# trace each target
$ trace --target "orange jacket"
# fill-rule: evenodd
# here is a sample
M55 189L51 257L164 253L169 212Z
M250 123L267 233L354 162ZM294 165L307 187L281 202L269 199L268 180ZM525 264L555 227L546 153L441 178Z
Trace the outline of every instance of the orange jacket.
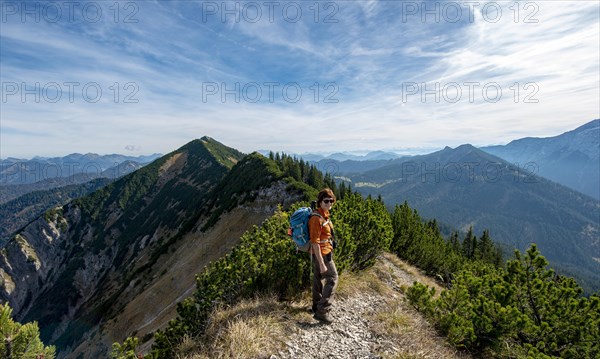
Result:
M321 254L326 255L330 253L333 249L331 242L326 240L330 239L332 236L333 223L329 222L326 226L322 226L326 221L330 219L329 211L320 208L316 211L318 211L324 219L324 220L317 216L311 216L308 223L310 238L310 243L320 244Z

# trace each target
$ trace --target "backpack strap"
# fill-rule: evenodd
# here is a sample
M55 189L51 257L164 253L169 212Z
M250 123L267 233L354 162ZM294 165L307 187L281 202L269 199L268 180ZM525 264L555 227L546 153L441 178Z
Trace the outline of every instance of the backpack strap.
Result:
M314 216L318 216L325 222L321 223L321 230L326 225L330 224L331 222L329 219L325 220L324 217L317 211L315 209L311 215L311 217ZM331 237L325 240L320 240L319 243L325 243L329 242L332 243ZM333 235L333 231L332 229L332 233Z

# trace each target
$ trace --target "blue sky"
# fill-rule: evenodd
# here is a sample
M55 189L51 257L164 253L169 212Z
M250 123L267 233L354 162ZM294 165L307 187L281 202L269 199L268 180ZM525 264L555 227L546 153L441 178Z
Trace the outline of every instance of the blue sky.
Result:
M26 1L2 1L0 24L1 98L0 157L59 156L74 152L117 153L136 155L171 151L204 134L245 152L262 149L301 153L375 150L420 151L469 143L476 145L501 144L520 137L557 135L600 116L600 4L596 1L465 2L371 1L269 1L118 1Z

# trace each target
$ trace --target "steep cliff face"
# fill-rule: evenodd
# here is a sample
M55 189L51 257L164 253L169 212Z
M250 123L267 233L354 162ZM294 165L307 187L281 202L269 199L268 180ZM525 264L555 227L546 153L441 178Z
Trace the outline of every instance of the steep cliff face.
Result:
M32 300L47 284L54 273L52 268L59 268L65 253L65 240L68 229L68 220L64 217L62 208L58 207L50 211L44 216L37 219L31 223L11 240L0 252L0 301L10 303L17 314L31 306ZM78 213L70 213L74 221Z

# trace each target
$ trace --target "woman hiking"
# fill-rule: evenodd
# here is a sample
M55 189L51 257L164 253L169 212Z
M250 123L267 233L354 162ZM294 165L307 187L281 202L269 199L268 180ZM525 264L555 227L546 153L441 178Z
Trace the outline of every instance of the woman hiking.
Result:
M333 258L333 237L334 233L333 229L333 225L330 220L330 211L336 199L335 195L331 189L327 188L320 191L317 198L317 208L313 213L308 223L313 261L313 269L314 275L312 289L312 309L314 313L314 318L320 321L328 324L332 322L330 312L336 287L338 280L338 273Z

